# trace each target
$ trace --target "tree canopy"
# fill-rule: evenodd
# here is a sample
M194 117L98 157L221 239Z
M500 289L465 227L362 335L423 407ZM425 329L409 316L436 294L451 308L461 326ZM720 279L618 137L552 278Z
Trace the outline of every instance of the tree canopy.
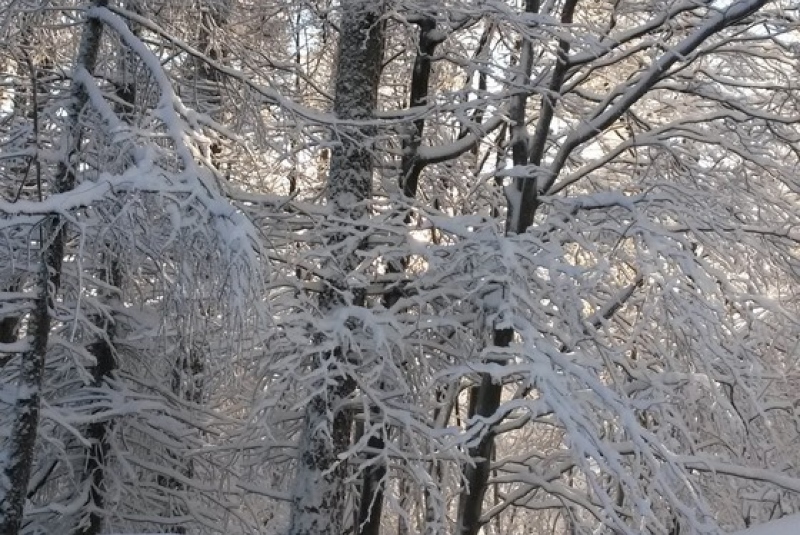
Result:
M137 532L318 535L715 534L739 530L800 512L800 293L800 6L788 0L202 0L187 2L160 0L0 0L0 533L93 535Z

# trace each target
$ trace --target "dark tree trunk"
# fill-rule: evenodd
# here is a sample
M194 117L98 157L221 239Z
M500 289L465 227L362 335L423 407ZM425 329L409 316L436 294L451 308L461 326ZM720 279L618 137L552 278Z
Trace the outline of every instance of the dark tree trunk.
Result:
M42 225L40 240L42 245L40 285L31 317L31 348L22 354L19 376L19 389L8 449L7 460L3 469L7 488L0 488L0 532L4 535L17 535L22 524L24 504L27 495L34 455L39 420L42 382L50 328L50 308L55 307L55 295L60 287L61 271L67 236L66 222L57 216L50 216ZM68 138L66 155L58 165L52 189L53 194L65 193L74 189L76 180L71 163L71 157L78 151L82 135L79 124L79 116L88 99L85 89L74 82L64 130ZM91 73L94 69L102 35L102 25L97 19L89 19L85 25L76 63ZM107 0L98 0L95 5L104 6Z
M365 469L362 484L359 511L357 519L357 534L362 535L379 535L380 527L383 504L383 487L387 469L383 464L371 464ZM428 18L422 18L418 21L419 29L419 50L413 67L409 107L425 106L428 98L431 69L431 57L436 47L442 41L435 38L435 20ZM413 122L413 133L404 140L399 183L405 197L412 199L416 196L419 178L424 166L416 156L421 143L425 124L424 118ZM402 290L399 286L385 293L383 300L383 306L388 309L395 305L402 295ZM372 435L368 440L368 447L373 451L384 450L386 438L382 435ZM391 274L399 274L405 270L405 258L397 262L390 262L386 271ZM374 458L375 454L369 456Z

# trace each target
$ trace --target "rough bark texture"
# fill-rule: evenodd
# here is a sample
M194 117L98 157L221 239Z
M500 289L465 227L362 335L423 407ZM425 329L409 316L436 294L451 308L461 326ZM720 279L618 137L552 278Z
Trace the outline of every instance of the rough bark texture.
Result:
M347 124L351 121L367 122L374 118L381 67L383 43L382 3L371 0L347 0L342 2L342 13L338 64L335 83L334 113L343 123L336 128L337 144L333 151L327 185L327 196L332 218L327 243L340 253L327 264L329 279L320 298L320 310L324 315L342 306L365 306L365 292L361 289L348 287L346 276L358 265L357 246L351 250L344 249L345 241L353 221L367 217L366 202L372 195L373 160L369 143L374 134L374 127L366 123ZM346 465L339 460L339 455L349 446L352 423L350 412L341 409L341 402L353 393L355 386L353 379L340 372L348 356L342 349L318 355L314 365L328 369L328 379L324 392L313 397L307 407L291 509L290 535L341 535L344 531L344 516L346 500ZM333 227L333 221L345 221L339 229Z

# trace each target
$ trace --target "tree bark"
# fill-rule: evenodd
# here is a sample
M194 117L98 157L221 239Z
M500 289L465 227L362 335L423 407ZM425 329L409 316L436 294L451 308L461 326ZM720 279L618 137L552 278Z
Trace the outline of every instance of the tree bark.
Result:
M19 375L19 384L14 419L3 469L3 477L0 481L0 532L4 535L17 535L22 524L25 500L33 462L40 411L41 392L50 326L50 309L55 306L55 300L61 281L61 271L67 236L66 222L56 214L43 221L40 238L41 256L40 284L30 320L30 348L22 354ZM67 137L65 156L58 165L52 189L53 194L65 193L74 189L76 180L72 160L79 150L82 136L79 119L81 111L88 101L88 96L80 84L74 81L64 129ZM102 23L90 18L85 24L76 63L91 73L95 68L102 32ZM102 6L106 4L106 0L98 0L95 5Z
M472 463L463 467L463 477L466 482L459 501L457 515L457 535L477 535L481 525L482 506L487 487L494 444L493 430L489 429L476 446L470 449L469 453ZM511 145L513 162L516 167L528 164L527 135L525 112L528 93L522 92L513 97L510 109L510 117L513 122L511 129ZM479 386L470 393L470 402L477 416L486 418L494 414L500 406L502 390L502 384L495 382L490 374L482 374ZM523 42L520 57L520 66L519 85L523 87L528 83L532 72L533 54L532 42L526 38ZM510 328L495 330L493 344L498 347L508 347L513 339L514 331ZM521 214L513 212L519 208L510 205L506 232L517 232ZM539 11L539 0L526 0L525 9L526 13L535 13ZM515 185L521 189L523 184L519 183Z
M379 535L380 527L383 504L383 482L388 469L382 464L371 464L365 469L362 481L357 530L358 535ZM431 57L441 40L434 32L436 25L434 19L423 17L415 22L419 25L418 52L413 66L409 104L411 108L424 105L428 98L431 69ZM425 166L417 157L425 124L425 119L419 119L413 122L413 130L410 136L403 140L403 152L399 180L399 185L405 197L412 199L416 196L419 178ZM398 286L386 292L383 298L383 307L389 310L402 297L402 288ZM386 438L382 434L368 438L368 446L372 452L384 449ZM393 274L402 273L405 269L407 261L404 257L398 262L390 262L387 267L387 272Z
M113 420L103 420L90 423L84 436L91 442L86 459L84 479L90 486L87 501L88 513L88 523L79 527L75 534L79 535L98 535L102 530L105 516L104 511L105 502L107 458L109 450L109 438L113 430ZM88 350L94 356L96 363L92 369L92 386L97 389L103 387L112 377L117 368L116 350L114 344L116 330L113 318L98 318L97 322L105 334L104 338L98 340L89 346ZM121 283L121 274L117 260L111 260L107 276L109 285L119 289Z
M344 123L335 130L341 136L333 151L326 189L331 218L329 225L333 229L325 241L334 249L343 249L351 223L368 216L366 203L372 196L373 159L370 144L374 134L374 113L377 103L377 91L381 70L383 46L383 3L372 0L346 0L342 2L342 13L335 87L334 114ZM345 532L344 519L346 500L346 465L338 457L349 446L353 416L340 405L355 391L355 381L341 372L349 357L345 350L339 349L317 355L314 366L327 368L327 379L322 394L317 394L310 400L305 413L296 478L291 507L290 535L340 535ZM329 277L319 302L320 313L327 314L343 306L363 306L367 303L364 289L350 287L346 276L358 266L357 248L345 251L327 263Z
M413 108L425 105L428 99L430 77L432 66L431 58L436 48L442 41L439 35L435 32L436 24L432 18L423 17L418 23L420 28L418 42L419 50L413 66L409 107ZM411 135L403 141L403 155L401 163L400 185L405 196L409 198L416 197L419 179L425 164L418 159L418 150L421 145L425 121L423 117L414 121Z

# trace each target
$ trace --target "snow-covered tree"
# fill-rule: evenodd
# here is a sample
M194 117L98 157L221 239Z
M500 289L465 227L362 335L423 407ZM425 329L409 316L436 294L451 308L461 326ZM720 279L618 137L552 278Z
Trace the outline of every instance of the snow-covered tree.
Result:
M779 0L547 0L417 1L412 0L202 1L190 4L144 0L61 5L0 1L0 77L0 248L0 468L0 523L8 533L139 531L320 534L711 533L753 525L800 510L798 439L798 182L797 5Z
M12 156L29 160L32 172L3 175L18 194L2 202L3 228L6 234L4 264L4 311L13 322L3 346L3 444L0 524L4 533L68 531L89 534L141 525L177 525L182 532L195 523L218 525L224 509L211 510L206 496L193 496L194 473L219 470L205 459L187 460L186 450L200 447L201 434L220 424L203 417L205 401L191 392L196 386L186 379L186 365L205 344L208 331L231 332L232 325L243 325L248 292L260 286L260 263L256 233L246 218L223 197L208 159L204 120L182 105L158 58L122 19L108 11L101 1L86 12L75 57L68 76L39 82L34 60L17 64L17 71L31 74L29 127L9 130L8 141L21 143L27 151ZM126 86L118 68L123 59L137 71L136 83ZM21 119L13 107L9 117ZM29 506L23 523L23 505Z

